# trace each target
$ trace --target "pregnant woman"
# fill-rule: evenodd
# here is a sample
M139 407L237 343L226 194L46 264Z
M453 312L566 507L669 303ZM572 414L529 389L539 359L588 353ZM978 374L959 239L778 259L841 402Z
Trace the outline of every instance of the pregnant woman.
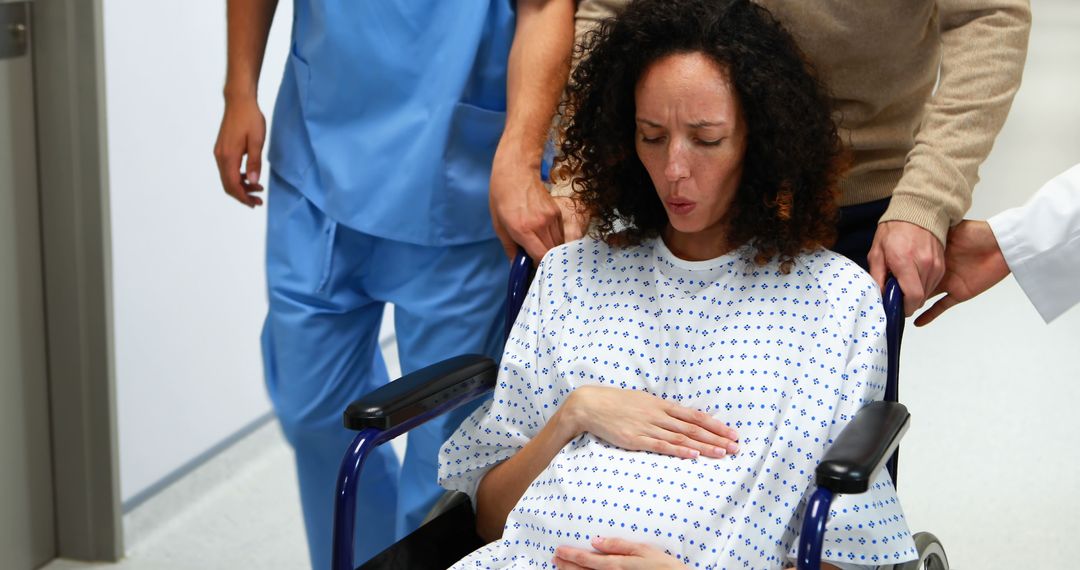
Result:
M479 534L492 542L459 562L457 568L783 568L791 565L814 469L832 440L864 404L881 398L885 380L885 320L877 286L857 265L829 251L836 215L835 182L841 170L840 145L821 87L791 38L766 10L744 0L641 0L599 29L573 78L560 174L571 177L580 201L595 220L593 235L551 250L543 260L506 346L493 400L469 417L441 450L440 475L443 486L468 493L475 501ZM862 568L914 559L914 546L888 474L882 470L866 494L838 498L826 537L825 567Z

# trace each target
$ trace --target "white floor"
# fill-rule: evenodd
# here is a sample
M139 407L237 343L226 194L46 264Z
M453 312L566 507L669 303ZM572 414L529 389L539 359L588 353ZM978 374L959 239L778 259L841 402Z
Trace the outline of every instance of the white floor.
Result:
M927 330L909 327L905 340L901 394L914 418L901 456L900 495L913 526L935 532L943 541L955 566L970 569L1075 567L1073 548L1080 526L1080 413L1080 308L1075 308L1049 326L1043 323L1011 277L994 290L948 312ZM1022 202L1042 183L1080 161L1080 3L1075 0L1035 0L1033 29L1024 80L1008 120L982 172L970 217L982 218Z
M244 568L261 568L271 570L290 570L308 567L297 483L290 451L275 421L266 425L127 515L124 522L128 556L118 564L89 564L58 560L46 566L47 570L106 568L121 570L202 570Z
M995 290L946 314L927 330L908 328L901 395L913 414L913 423L902 452L900 491L910 522L918 530L931 530L944 541L954 567L971 569L1072 567L1075 557L1070 548L1080 531L1080 414L1074 413L1080 401L1080 308L1049 326L1043 324L1011 278ZM47 570L94 568L149 569L304 568L307 562L291 455L274 424L269 424L190 476L137 509L125 519L129 557L117 564L95 565L56 561ZM1025 80L1008 122L983 170L971 217L983 217L1021 202L1043 182L1080 160L1080 8L1077 0L1036 0L1034 25Z

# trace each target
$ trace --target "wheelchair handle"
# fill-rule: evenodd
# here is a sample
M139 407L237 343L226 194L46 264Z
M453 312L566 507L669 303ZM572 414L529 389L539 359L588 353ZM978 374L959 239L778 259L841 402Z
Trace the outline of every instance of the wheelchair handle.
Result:
M887 321L886 328L886 338L888 353L887 380L884 401L898 402L898 394L899 358L905 319L903 303L903 293L896 278L889 275L886 282L883 298L883 303Z
M898 389L900 362L900 352L905 320L903 301L903 293L896 278L888 274L883 297L883 301L886 318L887 368L884 401L898 404ZM894 485L898 485L898 458L899 452L897 448L887 462L887 468Z
M519 247L516 256L512 263L508 288L508 299L504 333L504 340L508 339L515 321L526 296L535 271L533 262L523 248Z

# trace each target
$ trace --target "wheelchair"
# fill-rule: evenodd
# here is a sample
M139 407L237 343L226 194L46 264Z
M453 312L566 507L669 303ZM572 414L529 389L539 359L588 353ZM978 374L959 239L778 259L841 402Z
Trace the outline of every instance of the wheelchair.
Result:
M336 487L332 563L333 570L354 570L353 562L357 479L367 455L377 447L438 416L489 394L494 388L499 367L489 357L466 355L444 360L394 381L350 404L344 414L344 427L359 432L343 458ZM874 474L885 464L896 483L899 443L911 420L907 408L898 402L899 353L904 323L902 293L896 281L890 277L884 295L888 357L887 383L884 401L871 403L858 412L832 444L815 470L816 489L808 502L799 539L797 570L819 570L830 504L835 494L858 494L867 491ZM420 527L355 570L443 570L485 544L475 533L475 517L470 499L462 493L448 492L439 500ZM882 570L949 570L948 562L941 542L930 533L922 532L913 535L919 558L902 564L881 566ZM534 270L530 259L520 250L511 269L505 330L507 337L526 295Z

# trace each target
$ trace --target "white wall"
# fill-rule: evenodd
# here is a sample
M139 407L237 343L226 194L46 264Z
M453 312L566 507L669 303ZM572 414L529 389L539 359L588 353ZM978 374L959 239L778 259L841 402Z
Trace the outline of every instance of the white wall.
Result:
M899 494L914 528L933 532L942 539L955 568L1049 568L1074 566L1080 496L1080 374L1080 306L1048 325L1043 323L1012 277L975 300L948 311L927 329L909 328L905 336L900 394L912 413L912 426L901 450ZM1034 22L1024 83L994 150L984 167L969 217L982 218L1021 203L1045 181L1080 161L1080 67L1080 4L1073 0L1040 0L1033 3Z
M264 259L264 209L251 211L226 196L221 189L211 153L221 115L225 59L225 2L218 0L151 1L143 0L104 0L104 35L112 246L115 355L121 491L125 502L271 410L264 390L258 340L265 309ZM281 1L260 82L260 102L268 121L288 48L291 2Z

